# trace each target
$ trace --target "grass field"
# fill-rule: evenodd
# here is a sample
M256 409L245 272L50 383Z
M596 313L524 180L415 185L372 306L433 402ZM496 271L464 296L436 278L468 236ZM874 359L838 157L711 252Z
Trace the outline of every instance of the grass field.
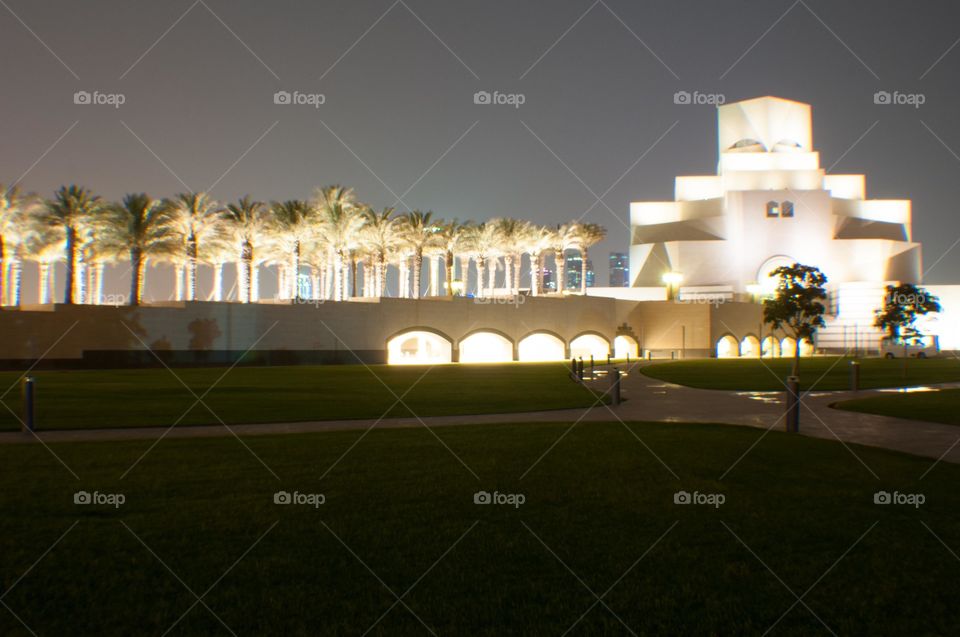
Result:
M421 416L516 412L589 406L596 400L589 391L569 381L565 364L448 365L433 367L364 366L358 365L299 367L237 367L227 373L225 368L176 369L176 376L166 369L34 372L37 389L37 420L39 429L66 429L112 427L215 424L221 417L227 424L324 420L411 416L410 410ZM20 373L4 372L0 374L0 392L15 386L3 399L12 411L0 407L0 430L20 428L21 392L16 383ZM195 395L211 408L197 403Z
M791 374L792 359L702 359L655 364L640 368L643 374L669 382L698 388L731 390L751 390L758 391L783 389L785 378ZM953 357L908 360L904 376L904 361L900 359L865 358L860 360L861 368L860 388L880 388L960 381L960 361ZM802 359L800 368L801 388L806 389L815 384L815 390L845 390L850 388L850 359L837 357L812 357Z
M932 392L921 392L899 393L868 397L839 402L834 406L840 409L925 421L956 425L960 425L960 389L948 389Z
M165 634L221 634L235 634L292 635L359 635L429 634L422 622L438 635L559 635L578 622L569 635L628 634L621 622L637 635L759 635L776 623L773 635L826 634L817 616L837 634L928 635L954 633L960 564L932 534L960 551L959 466L940 464L919 482L932 461L874 449L850 447L879 477L878 481L840 444L772 432L722 478L763 432L730 426L581 423L544 455L570 425L508 425L436 428L442 443L425 429L372 431L347 453L362 431L245 439L269 470L235 439L166 440L158 445L123 479L119 477L149 448L149 441L63 444L52 448L81 479L77 480L40 445L0 446L7 487L0 498L0 571L3 581L0 635L29 635L14 614L39 635ZM923 507L873 504L877 489L925 494ZM122 507L72 504L77 489L125 495ZM523 506L474 505L474 492L482 490L524 494ZM323 493L327 501L317 507L274 504L274 492ZM675 491L725 494L723 506L674 505ZM640 437L679 478L673 476L633 435Z

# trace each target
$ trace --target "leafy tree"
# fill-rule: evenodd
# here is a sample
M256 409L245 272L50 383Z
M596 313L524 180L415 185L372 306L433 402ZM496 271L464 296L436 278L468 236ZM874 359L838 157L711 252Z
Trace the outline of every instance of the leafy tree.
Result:
M910 283L905 283L896 286L890 285L886 286L884 304L881 308L875 311L875 326L886 331L891 339L903 339L905 353L909 342L919 340L922 335L915 327L915 322L920 316L941 311L939 299L922 288Z
M790 266L782 266L775 269L769 276L778 277L777 287L772 298L765 299L763 309L763 320L775 329L781 329L790 333L796 343L792 375L799 376L800 351L801 343L804 339L811 340L817 329L825 324L822 316L826 309L821 301L826 298L825 284L828 278L816 267L795 263Z

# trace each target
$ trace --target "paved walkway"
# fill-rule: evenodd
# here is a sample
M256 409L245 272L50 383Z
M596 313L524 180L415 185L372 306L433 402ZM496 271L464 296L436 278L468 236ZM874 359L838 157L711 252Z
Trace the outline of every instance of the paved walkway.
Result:
M397 428L447 426L512 422L541 422L610 421L618 418L625 421L698 422L722 423L780 430L784 429L782 392L741 392L695 389L671 384L647 377L634 368L622 381L624 402L615 407L597 406L588 410L580 409L480 415L445 416L375 420L348 420L292 423L231 425L232 432L242 436L318 432L370 428ZM832 403L850 398L877 395L877 389L855 393L847 392L815 392L805 396L801 410L801 433L809 436L896 450L960 464L960 427L837 410L828 407ZM195 438L231 436L231 431L221 425L166 428L160 427L50 431L37 433L0 432L0 443L60 442L170 438ZM602 377L587 384L597 393L607 387L607 380ZM956 387L960 384L954 383L940 387Z

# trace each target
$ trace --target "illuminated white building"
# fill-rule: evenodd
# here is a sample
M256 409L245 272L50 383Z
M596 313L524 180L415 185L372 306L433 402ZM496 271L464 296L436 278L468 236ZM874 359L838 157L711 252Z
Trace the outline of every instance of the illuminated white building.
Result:
M873 327L874 310L882 304L885 284L897 282L922 283L921 245L912 239L911 200L868 200L864 174L827 174L813 145L811 107L806 104L774 97L760 97L718 107L718 175L676 177L674 201L631 203L631 284L639 292L667 284L667 296L724 300L746 300L771 291L777 282L768 275L776 267L797 262L819 267L829 278L830 308L826 327L818 332L817 349L875 349L882 334ZM940 296L944 310L925 327L940 336L943 349L960 349L956 318L960 309L960 286L932 286L931 292Z
M630 257L633 287L660 286L666 272L682 273L682 288L734 294L773 284L767 275L775 267L796 262L818 265L834 285L850 282L920 281L921 245L912 241L910 200L867 200L864 175L827 175L812 144L811 106L770 96L724 105L718 108L719 162L717 175L676 177L674 201L631 203L632 235Z

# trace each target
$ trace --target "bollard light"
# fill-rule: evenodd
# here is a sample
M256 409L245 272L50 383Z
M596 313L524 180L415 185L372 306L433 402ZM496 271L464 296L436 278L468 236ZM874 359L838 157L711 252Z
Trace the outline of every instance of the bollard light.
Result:
M35 383L34 378L30 376L26 376L23 380L22 387L23 409L23 420L22 424L24 431L31 432L35 431Z

